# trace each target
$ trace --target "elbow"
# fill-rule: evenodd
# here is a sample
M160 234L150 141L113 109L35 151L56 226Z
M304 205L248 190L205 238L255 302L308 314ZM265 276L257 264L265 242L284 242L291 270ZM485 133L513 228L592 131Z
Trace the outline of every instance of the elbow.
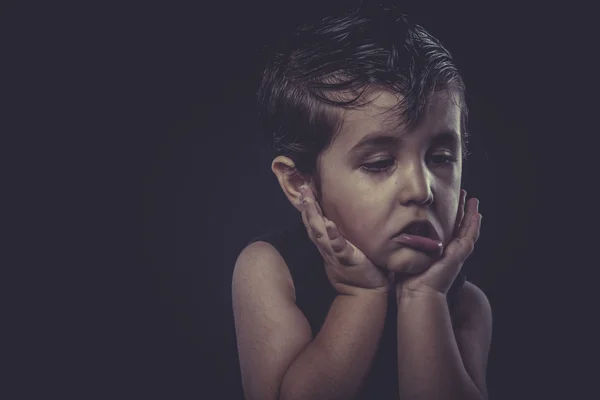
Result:
M305 395L305 389L296 382L294 385L293 382L287 381L284 378L277 394L277 400L301 400L307 398Z
M276 400L296 400L300 398L298 394L299 392L295 386L294 383L298 384L298 380L291 379L290 374L290 368L288 368L279 386L277 393Z
M428 398L442 399L447 400L451 399L454 400L488 400L487 393L482 390L470 379L460 380L460 383L456 381L452 388L448 387L443 393L440 391L436 391L436 394L432 393Z
M488 398L487 393L482 392L482 391L473 384L472 383L461 397L461 400L488 400Z

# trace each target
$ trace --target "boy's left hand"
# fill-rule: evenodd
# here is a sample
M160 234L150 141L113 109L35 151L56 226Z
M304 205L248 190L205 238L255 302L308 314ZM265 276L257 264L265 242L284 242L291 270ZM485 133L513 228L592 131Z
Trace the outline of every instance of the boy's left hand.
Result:
M455 228L452 240L444 250L441 257L437 260L424 272L418 275L397 281L396 291L398 299L404 295L446 295L454 280L460 271L465 260L472 252L479 237L482 217L478 212L479 200L471 197L466 204L466 214L465 207L466 191L462 190L459 204Z

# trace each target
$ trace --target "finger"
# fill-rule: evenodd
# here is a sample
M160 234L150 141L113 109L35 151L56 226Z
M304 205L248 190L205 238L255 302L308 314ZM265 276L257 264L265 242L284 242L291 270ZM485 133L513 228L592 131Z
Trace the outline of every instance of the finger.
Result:
M305 214L307 225L307 227L312 235L312 239L322 245L327 247L329 239L328 239L323 218L318 211L315 200L310 195L308 191L303 192L304 197L303 202L305 210Z
M479 236L481 221L481 214L478 213L478 201L472 198L467 206L467 215L462 219L461 228L462 235L456 237L450 243L444 251L442 258L431 267L444 270L452 266L450 269L457 275L465 261L473 251Z
M303 191L304 191L305 196L307 196L314 200L314 203L316 207L317 213L325 220L323 221L327 221L327 219L324 215L321 207L318 200L317 200L315 195L314 192L310 186L302 186L304 187Z
M477 214L478 210L479 200L475 198L472 198L467 201L466 207L466 211L457 236L461 238L466 235L470 225L472 221L473 216Z
M312 241L312 233L310 228L310 224L308 222L306 208L306 203L304 198L302 198L301 203L301 214L302 220L304 224L308 234Z
M465 205L467 192L463 189L461 189L459 203L455 225L453 233L454 233L454 236L458 236L459 231L460 233L460 229L465 213Z
M308 218L308 202L306 202L306 199L303 199L302 208L302 219L305 226L306 231L311 241L314 243L322 257L325 259L331 257L331 251L329 247L326 242L327 238L322 238L318 239L310 222Z
M456 256L461 263L465 261L468 256L473 252L475 245L478 240L480 234L480 230L482 218L481 214L477 213L474 215L472 215L468 222L468 227L465 233L465 236L456 239L457 249L455 250Z
M341 235L335 224L331 221L326 221L325 224L326 229L332 248L333 252L341 252L345 248L346 244L345 238Z
M468 243L470 240L474 242L478 237L478 219L481 215L478 213L479 199L473 198L468 200L466 207L466 211L462 219L459 231L454 240L449 244L445 254L453 254L458 251L457 246L461 247L463 243Z
M316 201L316 197L314 196L311 197L314 199L315 199L315 204L317 208L318 213L322 216L324 217L324 215L321 207L318 201ZM312 190L310 193L312 194Z
M469 227L468 231L466 235L466 238L470 239L473 243L474 244L478 241L480 234L482 218L482 214L478 213L472 217L472 221Z
M306 200L305 192L304 187L301 187L300 190L301 208L301 212L302 220L304 224L308 234L310 238L314 241L314 236L312 230L312 229L308 220L308 212L307 207L308 203Z
M333 252L338 259L342 265L352 265L354 256L354 249L340 232L334 222L330 221L325 222L327 234L330 240L330 245Z

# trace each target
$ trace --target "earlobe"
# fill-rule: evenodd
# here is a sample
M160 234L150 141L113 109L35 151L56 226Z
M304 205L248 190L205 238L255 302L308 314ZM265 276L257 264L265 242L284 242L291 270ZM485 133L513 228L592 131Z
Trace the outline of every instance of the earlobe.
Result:
M301 195L299 187L303 184L308 183L296 169L295 164L290 158L283 156L277 156L272 163L271 168L277 179L285 195L293 206L299 210L300 210L301 203L300 196Z

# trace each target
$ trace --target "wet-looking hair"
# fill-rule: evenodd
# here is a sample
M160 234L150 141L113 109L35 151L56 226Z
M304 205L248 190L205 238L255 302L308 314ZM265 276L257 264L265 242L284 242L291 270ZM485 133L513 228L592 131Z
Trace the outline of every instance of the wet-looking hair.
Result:
M410 129L420 124L432 93L453 89L460 97L462 155L466 156L467 133L466 129L467 115L464 83L448 51L422 27L412 22L404 15L389 7L360 7L298 26L289 37L282 37L278 45L271 47L258 93L259 113L265 134L276 155L285 155L294 161L297 173L314 178L318 198L321 194L317 159L330 144L341 126L340 110L360 107L365 104L363 94L370 89L381 89L402 95L402 100L390 112L399 125Z

